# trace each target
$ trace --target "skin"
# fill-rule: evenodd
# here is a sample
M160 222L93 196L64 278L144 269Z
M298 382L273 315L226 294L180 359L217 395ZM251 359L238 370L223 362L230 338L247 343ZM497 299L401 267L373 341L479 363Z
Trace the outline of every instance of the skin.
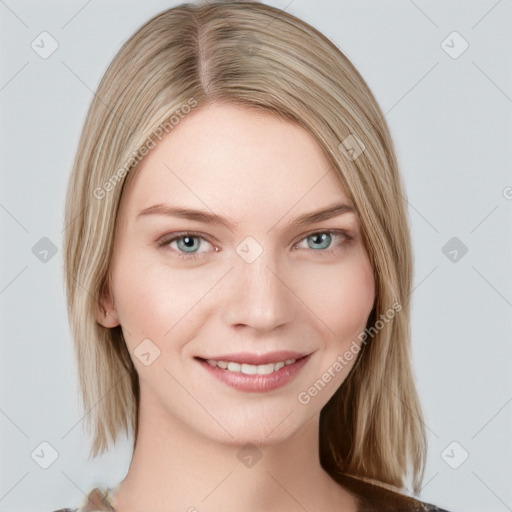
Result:
M241 106L214 104L191 111L144 159L121 199L111 264L112 288L102 303L103 312L98 312L98 321L108 328L120 325L139 376L141 395L138 438L128 473L115 492L113 504L118 512L179 510L186 511L356 511L357 501L321 468L318 452L319 415L321 410L345 378L356 359L345 365L308 404L299 403L297 394L310 388L363 331L375 299L374 281L357 214L350 211L304 227L289 227L290 222L303 214L338 203L352 205L320 147L309 133L292 123ZM263 393L237 391L212 377L195 358L238 352L265 353L278 350L294 350L312 355L300 373L283 387ZM223 226L163 215L136 216L144 208L164 202L216 213L237 223L233 231ZM254 238L264 251L250 264L235 251L248 235ZM133 352L148 337L161 354L146 367ZM254 443L262 457L249 468L236 456L245 443ZM160 247L155 243L165 235L189 230L202 233L187 246L182 238ZM343 235L320 238L327 228L344 230L350 238ZM198 258L182 261L177 254L198 254Z

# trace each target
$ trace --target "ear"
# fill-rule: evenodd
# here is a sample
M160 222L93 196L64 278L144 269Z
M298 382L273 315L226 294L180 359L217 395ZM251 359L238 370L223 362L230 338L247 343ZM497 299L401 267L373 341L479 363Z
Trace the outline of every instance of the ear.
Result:
M104 326L104 327L111 328L115 327L120 324L118 316L112 295L109 290L108 290L101 293L96 308L95 315L97 322Z

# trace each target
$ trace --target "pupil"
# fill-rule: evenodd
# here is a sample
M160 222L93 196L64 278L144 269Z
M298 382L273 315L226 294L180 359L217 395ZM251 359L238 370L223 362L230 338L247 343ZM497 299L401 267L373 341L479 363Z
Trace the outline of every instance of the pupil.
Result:
M194 237L190 237L186 236L187 237L182 237L182 241L185 246L185 248L189 249L193 248L195 240L194 241Z
M328 239L325 238L331 236L327 233L324 233L322 234L313 235L314 241L313 243L316 244L322 244L322 238L324 238L323 244L324 243L325 245L326 241L328 244Z

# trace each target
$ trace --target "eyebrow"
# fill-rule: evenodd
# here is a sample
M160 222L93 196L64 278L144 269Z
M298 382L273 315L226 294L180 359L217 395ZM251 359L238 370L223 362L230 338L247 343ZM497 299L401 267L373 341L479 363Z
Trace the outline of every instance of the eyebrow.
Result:
M232 231L238 224L231 219L220 216L216 214L204 211L187 208L180 206L175 206L163 203L159 203L145 208L138 213L137 219L150 215L162 215L183 218L213 225L221 225ZM306 213L302 215L290 223L288 227L300 227L329 219L347 212L355 212L354 207L341 203L337 203L322 209Z

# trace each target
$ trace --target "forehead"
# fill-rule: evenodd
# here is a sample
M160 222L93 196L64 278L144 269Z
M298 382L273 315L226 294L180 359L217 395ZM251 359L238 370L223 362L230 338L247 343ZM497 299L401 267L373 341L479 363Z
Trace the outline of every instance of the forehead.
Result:
M339 201L350 203L329 160L312 135L296 124L266 113L238 105L212 104L191 112L146 155L135 175L123 192L122 202L134 217L140 209L159 203L171 202L227 214L238 220L237 211L252 215L281 215L295 207L298 212Z

